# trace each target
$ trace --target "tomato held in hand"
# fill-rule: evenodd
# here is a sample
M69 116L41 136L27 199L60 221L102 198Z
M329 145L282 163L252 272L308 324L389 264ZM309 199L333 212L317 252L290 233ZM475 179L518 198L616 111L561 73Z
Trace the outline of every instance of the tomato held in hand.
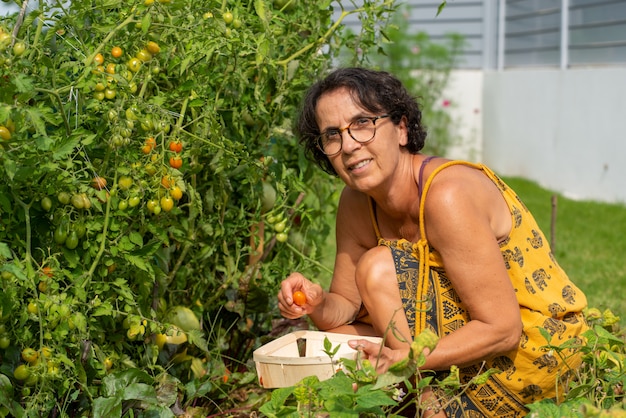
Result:
M293 300L295 304L299 306L303 306L306 304L307 300L305 294L301 291L295 291L293 294Z

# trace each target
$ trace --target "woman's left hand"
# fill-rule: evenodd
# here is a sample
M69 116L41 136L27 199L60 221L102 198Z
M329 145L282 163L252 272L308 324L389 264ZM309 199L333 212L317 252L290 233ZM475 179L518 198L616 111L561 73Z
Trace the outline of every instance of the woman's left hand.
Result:
M361 352L363 359L368 359L375 368L378 374L383 373L387 371L390 366L408 356L409 350L408 345L406 350L394 349L363 339L356 339L348 341L348 345L352 348Z

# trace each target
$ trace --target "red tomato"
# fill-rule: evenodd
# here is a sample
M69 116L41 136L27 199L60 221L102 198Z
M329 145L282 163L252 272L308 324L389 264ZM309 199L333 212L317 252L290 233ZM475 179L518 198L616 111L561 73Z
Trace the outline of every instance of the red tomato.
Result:
M169 163L171 167L177 169L181 168L183 164L183 160L179 157L178 156L174 156L169 159Z
M183 147L183 146L182 142L178 141L171 141L169 144L169 150L174 152L179 153L182 151Z

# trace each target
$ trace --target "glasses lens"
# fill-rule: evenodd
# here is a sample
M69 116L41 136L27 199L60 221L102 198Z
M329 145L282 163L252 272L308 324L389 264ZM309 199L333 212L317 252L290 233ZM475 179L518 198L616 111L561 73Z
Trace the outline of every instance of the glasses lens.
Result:
M332 155L338 153L341 149L341 133L329 135L325 133L321 135L318 139L318 143L319 147L324 153L328 155Z
M374 137L376 130L375 124L371 118L361 118L352 122L349 127L349 131L352 137L357 141L362 143L370 141Z

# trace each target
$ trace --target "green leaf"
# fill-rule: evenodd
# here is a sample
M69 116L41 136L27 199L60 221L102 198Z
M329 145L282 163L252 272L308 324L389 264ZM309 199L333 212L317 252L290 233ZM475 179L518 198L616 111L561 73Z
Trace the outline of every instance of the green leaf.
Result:
M438 7L436 16L440 16L439 15L443 10L446 6L447 1L443 1Z
M129 254L124 254L124 258L130 263L134 266L144 271L149 273L153 273L153 271L150 265L146 263L145 259L141 257Z
M376 390L368 387L367 392L363 392L359 391L357 393L362 396L357 396L357 403L360 407L368 409L383 406L387 406L398 405L397 401L393 400L390 395L390 394L381 390Z
M122 400L116 397L110 398L99 397L93 400L93 418L117 418L122 416Z
M156 393L155 389L151 386L144 383L130 383L123 391L123 400L141 400L148 403L154 403L156 400Z
M32 107L28 107L25 109L28 118L34 127L38 134L43 135L41 136L47 137L46 129L46 125L43 116L42 112L38 109Z
M12 81L16 88L19 93L29 93L33 91L34 87L33 82L30 78L23 74L17 74L13 77Z
M151 23L151 15L150 13L146 13L142 19L141 24L141 28L142 32L144 35L148 33Z

